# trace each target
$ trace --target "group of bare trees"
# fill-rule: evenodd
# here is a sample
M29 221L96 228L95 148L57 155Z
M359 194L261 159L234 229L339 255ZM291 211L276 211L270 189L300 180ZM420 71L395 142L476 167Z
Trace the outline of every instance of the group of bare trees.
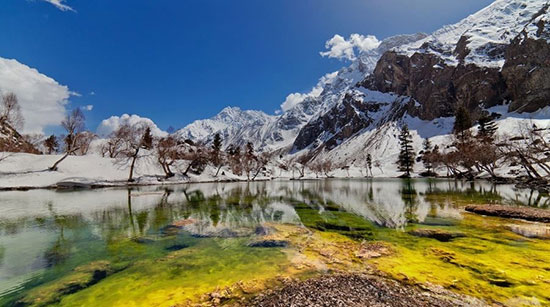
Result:
M265 166L269 163L271 156L266 153L256 153L251 142L243 147L232 145L228 146L227 150L223 152L223 141L218 133L214 136L211 146L195 143L189 140L182 140L174 134L156 138L152 136L150 127L142 125L123 125L111 134L102 147L101 151L103 155L130 164L129 182L133 180L133 172L137 162L144 156L140 153L146 148L146 155L153 156L163 171L166 179L173 177L177 174L188 177L191 172L195 174L201 174L209 164L216 168L214 177L218 177L224 167L228 167L235 175L246 175L248 180L255 180L261 172L266 170Z
M540 128L533 124L524 124L518 128L513 136L501 134L497 136L497 126L494 121L497 116L493 114L482 117L478 122L478 128L475 134L467 124L455 125L454 133L450 144L443 149L438 146L432 147L429 140L425 141L423 150L419 158L424 164L427 173L434 174L434 170L439 167L444 167L447 171L447 176L458 178L472 179L483 173L489 174L494 180L499 178L497 171L502 165L519 166L523 169L528 177L534 179L550 179L550 130L546 128ZM457 118L457 122L469 120L466 115Z
M488 174L493 178L497 178L496 170L499 166L498 161L503 158L504 152L497 142L496 137L497 125L493 122L494 118L484 117L480 118L477 134L472 132L470 119L465 112L460 112L461 116L457 115L453 135L450 143L446 148L442 149L438 146L433 147L429 139L425 140L423 144L423 149L420 153L418 160L422 161L426 170L422 175L429 176L436 176L435 169L439 167L445 167L448 177L472 179L484 172Z
M63 144L63 156L55 162L49 169L52 171L56 171L60 163L66 159L70 155L85 155L88 153L91 143L97 136L93 133L85 129L85 123L86 119L84 114L80 108L75 108L73 111L66 115L61 124L67 135L57 137L53 135L45 139L43 143L49 153L55 152L59 146L59 139L61 139Z
M272 160L272 154L268 152L257 153L254 148L253 144L249 142L242 149L240 146L230 145L227 149L226 153L221 155L226 157L224 159L235 175L246 175L247 180L255 180L259 176L262 171L267 172L266 166Z
M527 126L519 127L520 134L514 137L510 137L506 142L501 144L500 148L502 152L502 158L511 164L521 166L529 177L533 179L546 179L550 178L550 132L548 128L542 128L538 127L534 124Z

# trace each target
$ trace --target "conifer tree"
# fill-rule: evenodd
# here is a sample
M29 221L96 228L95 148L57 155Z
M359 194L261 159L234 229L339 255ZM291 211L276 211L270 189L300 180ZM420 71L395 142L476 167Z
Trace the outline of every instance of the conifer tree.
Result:
M455 116L455 121L453 129L453 133L459 137L460 138L464 137L465 135L465 131L472 127L472 123L470 115L468 111L464 106L460 106L456 111Z
M478 121L479 126L478 129L478 138L483 142L493 143L495 134L498 128L492 117L488 116L482 116Z
M368 154L366 159L367 167L367 176L373 177L372 172L372 158L371 154Z
M430 156L433 150L431 141L428 138L424 140L423 144L423 148L422 161L428 173L431 174L433 166L431 157Z
M409 178L413 168L415 154L412 145L412 137L409 130L407 125L404 125L401 130L399 137L400 147L401 147L397 163L399 171L404 172L403 177Z
M222 145L222 141L221 137L219 133L216 133L214 137L213 144L212 146L214 151L216 152L220 152Z
M142 140L142 147L145 149L151 149L153 145L153 137L151 132L151 128L147 126L143 135Z
M44 145L47 149L49 154L55 153L57 151L59 144L55 135L51 135L51 136L47 138L44 142Z
M217 167L217 170L215 176L217 177L223 165L222 153L221 152L222 145L222 141L221 137L219 133L216 133L213 140L212 149L211 160L213 164Z

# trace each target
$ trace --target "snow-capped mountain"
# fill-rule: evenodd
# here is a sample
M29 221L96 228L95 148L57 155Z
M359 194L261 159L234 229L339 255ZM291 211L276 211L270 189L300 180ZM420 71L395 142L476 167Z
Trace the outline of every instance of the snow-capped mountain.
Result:
M450 133L455 111L460 105L468 108L474 121L489 110L504 110L502 118L522 117L516 112L534 112L550 105L550 0L497 0L489 6L453 25L445 26L431 34L400 35L385 39L375 48L362 51L349 66L323 77L310 93L294 95L290 106L285 103L283 113L273 117L262 112L235 110L236 116L227 116L228 108L212 119L195 122L177 133L183 137L208 142L217 131L224 136L225 144L241 144L250 141L260 150L276 150L293 153L312 153L319 158L326 157L336 161L353 162L369 152L392 161L398 149L397 132L401 123L406 122L411 126L417 148L421 143L421 139Z
M548 33L550 16L548 9L550 3L546 0L497 0L487 7L453 25L445 26L431 35L419 41L397 48L398 52L411 56L417 52L422 52L434 54L445 60L445 64L456 65L461 62L468 64L475 64L479 66L496 67L501 68L504 64L504 55L507 45L522 32L525 37L538 39L541 31L546 33L546 40L550 39ZM470 51L466 54L461 53L466 50Z
M271 116L261 111L247 110L242 110L237 107L226 107L217 115L209 119L196 121L176 132L180 138L209 143L215 134L219 133L225 141L226 145L235 143L235 145L244 145L247 140L257 140L261 138L263 128L268 125L274 122L277 117Z
M361 53L350 65L336 72L330 73L322 77L310 93L301 94L301 100L297 102L278 116L272 116L260 111L244 111L234 107L225 108L217 115L209 119L196 121L177 132L180 137L197 141L208 142L212 140L214 134L219 133L224 138L226 147L230 144L241 145L251 141L258 148L262 150L286 150L290 149L301 129L313 119L318 117L332 108L342 100L346 92L362 80L373 71L379 58L387 51L393 48L424 38L428 35L421 33L409 35L398 35L383 40L378 47Z

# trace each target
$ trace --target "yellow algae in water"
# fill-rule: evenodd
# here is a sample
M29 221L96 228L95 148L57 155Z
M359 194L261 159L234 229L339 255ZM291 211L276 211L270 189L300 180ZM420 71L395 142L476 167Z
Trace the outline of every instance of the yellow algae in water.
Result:
M368 242L361 243L340 234L317 231L294 225L268 224L275 232L260 238L264 240L284 240L289 242L289 248L255 248L247 247L248 239L205 239L193 247L177 251L160 258L142 260L94 285L63 298L59 305L64 306L163 306L212 301L213 296L234 299L260 291L277 282L280 278L305 276L329 270L363 271L368 269L367 260L371 254L366 252L372 250L384 252L391 250L385 244Z
M413 237L403 232L383 235L390 241L397 245L396 253L392 256L374 260L378 268L401 280L410 280L423 283L427 282L441 285L447 288L461 293L512 306L523 305L519 302L533 302L544 305L550 304L550 241L524 238L510 231L508 225L514 221L464 214L464 219L459 226L445 228L463 232L467 236L448 242L440 242L434 239Z
M254 279L262 280L272 278L280 274L286 261L286 256L278 249L260 249L248 248L242 239L228 239L234 244L225 244L223 249L216 239L205 239L199 245L172 253L165 257L154 260L144 260L134 264L127 269L115 274L88 288L66 297L60 302L60 306L170 306L190 300L195 302L202 295L238 282Z

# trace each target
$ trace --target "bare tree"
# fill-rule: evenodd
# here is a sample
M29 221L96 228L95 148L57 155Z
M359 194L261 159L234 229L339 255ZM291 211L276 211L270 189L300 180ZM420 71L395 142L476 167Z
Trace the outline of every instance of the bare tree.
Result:
M2 104L0 110L0 122L6 122L14 128L18 130L23 128L24 124L24 119L22 115L20 106L16 95L10 92L2 96Z
M183 158L183 154L177 141L174 136L168 136L159 140L156 146L157 156L158 161L162 168L167 179L176 175L171 171L171 168L177 160Z
M380 160L375 160L374 162L374 166L379 169L382 174L384 174L383 167L382 169L382 164Z
M333 171L334 167L333 168L333 164L329 159L325 159L321 164L322 171L325 175L327 178L331 177L330 173Z
M101 147L101 153L103 157L107 156L110 158L117 158L121 155L124 148L125 141L122 134L126 131L118 129L110 134L109 139Z
M265 171L266 169L267 164L271 161L272 156L271 154L267 152L263 152L256 157L254 165L255 169L254 174L252 178L252 181L254 181L261 171Z
M239 146L231 145L227 148L227 154L229 165L233 174L240 175L242 174L243 168L243 167L242 163L243 157L241 153L241 149Z
M197 174L199 174L203 172L208 162L207 151L201 144L196 144L192 146L191 145L187 146L183 152L182 160L187 160L188 162L187 166L183 172L183 176L188 176L188 172L192 171Z
M293 168L297 170L300 174L300 178L302 178L305 176L305 172L307 167L310 162L312 157L308 154L304 154L292 160L293 166Z
M320 174L324 173L323 172L322 165L322 161L319 159L317 159L310 163L310 168L315 174L317 179L318 177L319 179Z
M282 176L282 172L285 171L290 171L292 167L292 159L284 158L281 154L278 164L278 166L280 170L280 175L278 176Z
M85 155L88 153L92 141L98 137L95 133L88 131L84 131L76 135L74 147L77 148L74 152L80 155Z
M517 131L520 131L520 135L515 137L508 137L508 142L501 144L500 148L507 161L522 166L530 178L541 179L544 177L550 177L550 140L550 130L539 128L532 123L529 127L518 127Z
M55 171L58 169L58 165L70 155L78 150L77 143L77 135L84 131L85 127L85 117L82 111L78 107L71 112L72 113L67 114L65 118L61 123L61 126L66 130L67 134L64 139L65 143L65 154L57 161L54 164L50 169L51 171Z
M140 153L142 149L151 149L153 145L153 138L151 134L151 130L149 126L141 124L133 126L126 124L119 127L114 134L123 141L123 146L121 152L120 152L125 161L130 163L128 182L135 182L133 175L137 160L140 158Z

